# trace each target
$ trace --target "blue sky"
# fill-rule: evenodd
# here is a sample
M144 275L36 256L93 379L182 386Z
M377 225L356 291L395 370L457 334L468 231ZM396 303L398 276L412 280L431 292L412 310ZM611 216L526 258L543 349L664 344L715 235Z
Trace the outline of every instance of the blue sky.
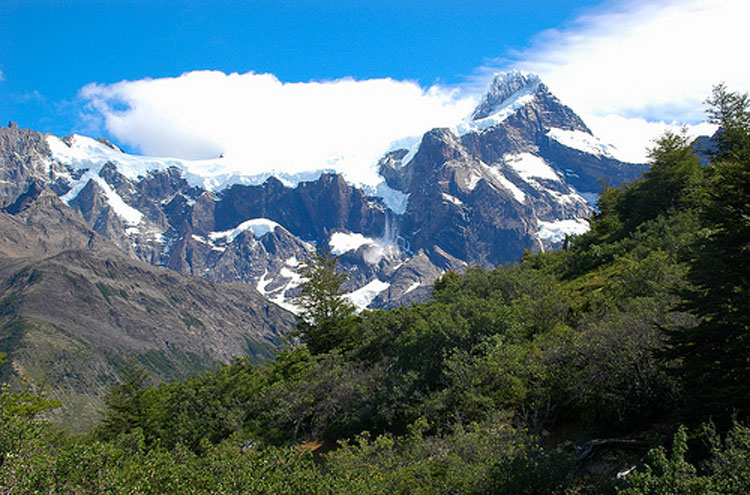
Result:
M491 1L459 2L453 0L297 1L101 1L5 0L0 6L1 37L0 66L4 79L0 86L0 121L12 119L25 126L58 133L69 132L76 124L74 115L52 115L72 110L64 105L75 100L78 90L90 82L104 83L179 75L192 70L213 69L225 72L271 72L285 82L335 79L348 76L363 79L387 77L414 80L426 86L437 82L460 83L488 59L505 55L509 50L523 48L534 34L572 20L585 6L597 5L597 1L574 2L542 0L518 2Z
M233 103L249 91L272 91L268 101L280 102L303 87L285 83L321 83L304 86L309 101L317 98L319 88L331 107L331 120L354 117L333 108L340 99L349 106L361 92L339 82L353 77L365 98L386 100L407 90L402 83L416 84L423 94L414 98L414 110L423 108L424 96L432 91L431 101L451 118L481 92L495 71L518 67L540 73L555 94L584 116L592 127L616 138L624 133L642 140L668 124L697 123L702 117L701 103L715 83L726 80L732 88L747 90L750 86L749 70L737 62L748 43L743 26L750 14L746 0L588 0L477 1L433 0L265 1L3 0L0 7L0 124L12 120L22 126L62 135L75 132L104 135L134 151L199 158L232 149L223 135L248 133L267 122L274 108L259 109L256 120L238 113ZM303 114L321 113L320 106L308 108L299 98L293 111ZM386 78L393 81L374 90L363 83ZM272 74L278 84L261 84L258 74ZM361 132L378 132L364 121ZM352 92L350 97L337 98L338 90ZM195 71L214 71L210 78ZM320 132L328 132L325 121L321 121Z

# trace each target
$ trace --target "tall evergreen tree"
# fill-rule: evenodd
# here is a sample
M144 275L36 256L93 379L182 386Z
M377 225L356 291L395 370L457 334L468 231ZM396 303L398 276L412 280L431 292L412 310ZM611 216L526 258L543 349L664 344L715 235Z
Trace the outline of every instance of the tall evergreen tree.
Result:
M693 248L689 279L694 287L686 295L686 308L701 319L697 326L671 334L671 355L681 361L681 372L689 401L688 414L701 421L711 415L715 421L725 421L734 414L746 420L750 414L750 102L747 95L728 92L723 85L718 85L709 100L711 120L720 126L716 139L717 148L708 170L709 178L708 197L702 212L705 230Z
M699 191L704 174L699 159L694 152L686 132L676 133L669 131L656 142L656 146L649 151L650 167L641 180L634 183L625 190L623 200L618 205L618 209L628 231L640 224L670 210L694 207L697 203L700 195Z
M344 342L349 335L355 320L355 307L342 294L342 286L347 279L347 275L336 270L337 257L320 250L311 256L304 268L302 274L306 281L302 284L296 301L302 308L297 326L301 338L313 354L327 352Z
M107 407L99 429L99 434L105 438L113 438L122 433L129 432L136 428L141 428L147 441L151 441L157 436L156 425L158 418L157 410L161 407L157 399L155 390L149 387L150 373L143 367L131 360L123 366L120 376L121 383L110 388L108 393L104 400Z

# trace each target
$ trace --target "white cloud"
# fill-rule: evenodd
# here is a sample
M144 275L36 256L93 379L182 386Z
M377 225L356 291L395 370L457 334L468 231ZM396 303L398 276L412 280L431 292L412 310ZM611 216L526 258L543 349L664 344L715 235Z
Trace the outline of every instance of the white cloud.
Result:
M661 136L668 130L675 132L680 132L685 129L688 135L694 138L700 135L711 135L716 131L716 126L705 122L693 125L683 125L675 122L667 123L662 121L650 122L642 118L628 118L613 114L602 117L588 116L586 122L598 138L605 143L614 145L617 150L611 150L614 156L623 161L637 163L642 163L647 161L648 150L653 147L657 138Z
M493 71L515 67L539 73L555 95L581 115L596 134L619 150L615 155L627 161L644 161L651 141L668 129L691 123L690 133L712 132L704 126L693 127L704 119L704 102L714 84L725 81L730 89L750 90L750 64L743 63L750 4L747 0L610 0L565 27L540 33L526 50L477 70L477 77L456 89L434 86L426 89L413 82L384 79L364 80L342 79L322 82L286 83L269 74L227 74L216 71L196 71L172 78L125 81L111 85L89 84L80 93L93 110L83 118L91 126L101 121L113 138L146 154L187 158L207 158L224 154L244 175L271 172L297 173L329 168L342 172L353 182L372 184L377 181L373 165L393 140L420 135L433 127L452 126L472 111L478 93L483 92Z
M639 145L635 139L653 138L667 127L678 127L683 123L695 124L704 120L704 101L710 94L712 86L723 81L732 89L745 91L750 87L750 64L744 63L744 49L748 45L747 22L750 17L750 3L746 0L625 0L609 3L579 18L564 29L543 32L533 40L529 49L514 54L512 60L505 59L493 65L518 67L540 74L553 93L583 117L593 130L623 149L630 148L626 155L637 157L632 148ZM480 78L496 68L492 66L479 71ZM627 128L630 134L617 134ZM635 119L626 123L623 118Z
M742 63L744 47L748 44L747 21L750 17L750 3L745 0L666 0L658 2L633 1L621 2L617 8L579 18L569 30L543 32L528 51L519 54L518 65L540 74L555 93L579 111L600 115L612 113L628 117L639 117L693 122L702 120L701 102L708 96L713 85L724 80L731 87L746 88L750 86L750 65Z
M81 89L81 95L95 112L102 115L108 132L122 143L133 146L145 154L186 158L209 158L222 154L234 163L241 163L241 172L248 174L276 171L291 174L320 169L332 169L344 172L350 181L370 184L377 182L373 166L392 141L408 136L420 135L433 127L451 125L471 112L475 102L470 97L459 97L457 91L434 87L423 89L416 83L382 79L364 80L342 79L324 82L284 83L271 74L226 74L216 71L196 71L173 78L126 81L109 85L91 84Z

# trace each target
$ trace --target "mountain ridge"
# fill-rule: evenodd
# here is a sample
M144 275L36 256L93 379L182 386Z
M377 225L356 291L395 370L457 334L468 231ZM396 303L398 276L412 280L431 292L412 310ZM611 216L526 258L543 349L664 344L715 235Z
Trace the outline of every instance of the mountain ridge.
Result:
M351 295L371 283L383 290L362 300L370 307L393 306L413 300L414 292L424 297L436 274L477 264L487 268L518 259L525 249L542 250L561 245L565 235L581 233L602 179L617 185L639 176L644 167L616 161L574 112L559 101L536 75L516 71L496 75L484 98L466 120L452 128L429 130L409 148L401 148L385 153L376 166L383 183L360 188L340 174L321 171L295 183L285 176L240 177L236 172L221 169L217 161L188 161L127 155L110 143L80 136L62 138L25 133L25 161L38 164L24 178L32 177L57 193L69 206L79 210L88 224L129 255L152 264L220 281L238 280L250 283L271 299L289 307L300 278L295 266L314 248L332 249L333 235L361 236L366 240L350 251L341 251L341 266L351 276L345 288ZM285 231L264 236L246 235L218 244L211 237L252 220L277 222ZM404 273L398 269L415 256L426 256ZM20 186L6 192L4 201L11 202L22 193ZM16 136L24 131L7 127L0 135ZM17 152L6 146L5 156Z
M73 428L84 428L98 419L101 399L108 387L117 382L120 367L131 358L145 366L157 382L184 378L197 371L209 370L240 357L248 357L257 361L270 358L295 325L292 315L268 302L251 287L241 283L218 284L200 277L192 277L142 262L124 252L105 237L93 231L78 210L66 206L51 190L42 189L35 195L21 196L10 213L0 210L0 349L7 355L12 367L3 368L3 380L16 384L24 375L46 383L51 397L62 399L65 405L55 416L58 421Z

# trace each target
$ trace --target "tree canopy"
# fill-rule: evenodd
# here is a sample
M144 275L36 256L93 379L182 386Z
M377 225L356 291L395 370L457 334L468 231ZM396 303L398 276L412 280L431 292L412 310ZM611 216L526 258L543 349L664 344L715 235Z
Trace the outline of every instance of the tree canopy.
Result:
M326 352L343 343L348 337L354 323L355 306L342 295L342 286L347 279L347 275L336 270L337 257L326 251L317 250L307 261L302 271L304 281L300 286L300 291L295 301L302 309L299 315L297 326L301 339L310 349L314 353Z

